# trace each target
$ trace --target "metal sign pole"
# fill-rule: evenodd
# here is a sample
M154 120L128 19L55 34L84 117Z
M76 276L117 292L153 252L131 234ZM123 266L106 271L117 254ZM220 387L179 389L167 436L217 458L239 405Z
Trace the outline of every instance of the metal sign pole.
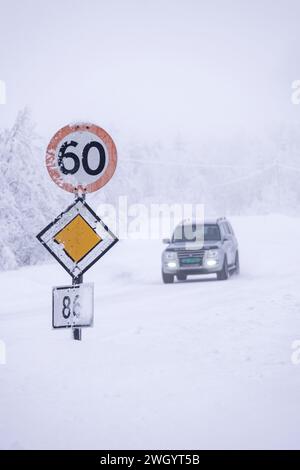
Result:
M82 329L78 327L73 327L72 329L73 339L81 341L82 339ZM78 285L83 283L83 275L81 275L74 279L72 279L72 285Z
M81 341L82 339L82 329L78 327L73 327L72 329L73 339L76 340ZM74 279L73 277L72 281L72 285L78 285L83 283L83 274L81 274ZM75 194L75 200L77 199L79 195L77 191ZM85 193L82 194L82 199L85 200Z

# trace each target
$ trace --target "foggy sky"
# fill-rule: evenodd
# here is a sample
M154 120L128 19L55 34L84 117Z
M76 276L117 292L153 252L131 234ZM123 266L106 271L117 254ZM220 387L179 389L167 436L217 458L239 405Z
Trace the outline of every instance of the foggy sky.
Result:
M0 105L0 126L8 126L12 124L19 109L27 105L32 109L33 118L37 123L39 133L47 140L60 127L70 122L87 119L128 140L141 139L152 140L167 139L179 133L183 139L196 140L205 135L228 135L239 129L262 133L265 127L279 121L288 122L300 122L300 106L291 105L291 82L300 78L300 31L299 24L300 2L292 0L235 0L154 0L150 1L120 0L55 0L49 1L29 0L0 0L0 79L5 80L7 89L7 105Z

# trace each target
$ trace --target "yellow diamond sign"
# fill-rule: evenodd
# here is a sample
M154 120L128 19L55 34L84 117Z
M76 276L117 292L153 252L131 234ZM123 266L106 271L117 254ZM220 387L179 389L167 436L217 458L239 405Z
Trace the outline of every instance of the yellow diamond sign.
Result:
M84 200L80 197L52 222L39 233L37 237L40 242L74 279L82 275L117 243L118 239Z
M96 245L102 241L101 238L85 220L81 215L77 215L73 220L60 231L59 231L54 238L55 242L63 245L64 249L67 254L73 261L78 262L84 258Z

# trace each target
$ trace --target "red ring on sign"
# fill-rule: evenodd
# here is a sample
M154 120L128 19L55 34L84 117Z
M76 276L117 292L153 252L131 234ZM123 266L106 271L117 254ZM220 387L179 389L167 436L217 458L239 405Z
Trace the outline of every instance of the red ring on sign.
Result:
M86 192L92 192L96 191L105 185L112 177L115 171L117 163L117 152L115 144L112 138L105 130L98 126L93 124L86 123L84 124L80 124L68 125L58 130L51 140L47 148L46 155L46 166L50 176L55 183L61 188L69 192L74 193L79 191ZM98 136L105 144L109 158L108 164L104 172L95 182L88 184L83 188L80 184L78 187L64 181L60 172L57 167L56 158L56 151L58 143L72 133L78 131L88 131Z

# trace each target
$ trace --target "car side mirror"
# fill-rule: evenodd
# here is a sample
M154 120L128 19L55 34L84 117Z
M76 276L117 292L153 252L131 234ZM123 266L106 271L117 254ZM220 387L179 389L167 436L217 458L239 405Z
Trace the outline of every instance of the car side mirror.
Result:
M223 239L223 242L229 241L229 239L226 235Z
M172 242L171 241L169 238L165 238L162 240L164 244L168 244Z

